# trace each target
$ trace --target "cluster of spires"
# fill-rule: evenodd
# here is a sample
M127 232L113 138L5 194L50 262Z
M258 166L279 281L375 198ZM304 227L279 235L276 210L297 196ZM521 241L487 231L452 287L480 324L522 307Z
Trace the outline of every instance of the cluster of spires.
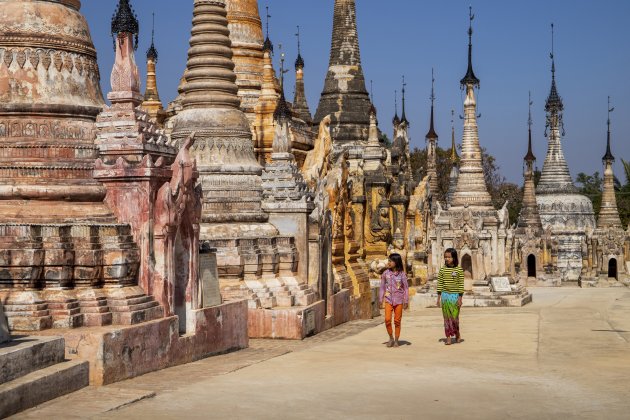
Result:
M552 46L550 56L552 63L551 69L552 75L552 80L550 92L545 104L545 110L548 114L545 135L551 137L548 155L562 153L559 143L559 135L563 130L562 114L564 107L562 100L558 92L555 75L556 71L554 44L554 27L552 23ZM136 37L135 49L138 45L139 25L137 17L128 0L120 0L112 20L111 30L115 43L116 35L123 32L131 33ZM308 123L312 122L304 91L303 77L302 73L305 65L301 52L300 28L298 25L296 34L298 53L295 62L295 69L299 75L296 79L296 89L293 105L294 111ZM469 86L478 88L480 84L479 78L475 75L472 63L472 40L473 30L472 23L475 17L471 7L469 11L468 48L468 63L467 72L460 82L463 88ZM435 89L435 78L432 70L431 106L429 130L426 135L427 141L437 142L438 136L435 130L434 117ZM280 95L277 108L274 114L274 119L281 119L290 118L291 112L284 93L284 84L281 83ZM524 159L526 166L532 168L536 158L533 153L532 145L531 97L529 102L530 108L528 120L528 149ZM395 115L393 121L395 126L404 123L409 125L406 115L405 103L406 83L403 75L402 86L402 116L398 118L397 96L395 91ZM609 110L606 153L603 158L604 165L612 164L614 157L611 152L610 135L610 113L614 109L609 106ZM572 184L566 163L561 155L561 160L555 159L546 159L550 161L555 161L558 168L552 168L564 178L568 178L568 183ZM147 52L147 60L156 63L158 59L158 53L154 41L154 15L153 22L151 44ZM269 36L269 7L266 11L266 36L263 46L263 51L273 52L273 45ZM456 150L454 124L452 119L452 131L451 160L454 166L460 161ZM145 97L159 100L156 87L150 90L148 79ZM282 66L280 72L282 81L284 74L284 53L281 60ZM552 144L557 136L557 145ZM541 179L544 191L545 180Z

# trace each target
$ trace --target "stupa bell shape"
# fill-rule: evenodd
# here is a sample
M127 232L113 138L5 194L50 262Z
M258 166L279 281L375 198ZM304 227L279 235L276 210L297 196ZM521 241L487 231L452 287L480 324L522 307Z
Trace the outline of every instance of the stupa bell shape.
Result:
M262 168L255 158L249 121L239 107L240 103L232 59L225 0L212 1L194 0L193 25L186 74L186 82L182 89L182 110L174 119L172 139L180 142L192 133L196 133L196 142L191 150L197 162L203 191L202 236L227 237L241 236L253 230L242 224L268 221L268 216L261 210L262 188ZM214 230L207 224L224 224ZM275 230L269 225L272 235Z
M94 142L95 138L94 121L104 105L95 50L87 23L80 11L81 2L77 0L36 1L16 0L2 0L0 4L0 140L4 148L0 158L3 175L0 181L0 213L3 221L69 221L90 220L113 221L111 214L102 203L105 193L104 188L92 178L93 164L98 155ZM18 203L12 200L29 200L28 207ZM45 211L36 210L40 204Z
M564 107L556 85L555 71L556 71L554 55L552 51L552 80L550 92L546 102L548 146L547 155L543 167L540 181L536 189L536 199L543 228L550 231L563 245L558 252L558 267L563 276L563 281L577 281L582 274L582 260L574 257L582 253L582 244L588 241L587 232L593 230L596 226L592 203L589 198L578 193L574 185L569 172L568 166L563 154L561 142L561 135L563 131L563 113Z

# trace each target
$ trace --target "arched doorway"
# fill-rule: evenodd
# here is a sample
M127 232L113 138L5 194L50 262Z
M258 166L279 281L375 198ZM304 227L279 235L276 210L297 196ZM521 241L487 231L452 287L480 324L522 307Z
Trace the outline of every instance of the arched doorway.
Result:
M613 278L617 279L618 275L617 265L617 261L614 257L609 260L608 267L608 278Z
M467 254L462 257L461 264L461 266L464 272L464 278L469 280L473 278L473 271L472 260L470 255Z
M536 277L536 257L532 254L530 254L527 258L527 267L528 277Z

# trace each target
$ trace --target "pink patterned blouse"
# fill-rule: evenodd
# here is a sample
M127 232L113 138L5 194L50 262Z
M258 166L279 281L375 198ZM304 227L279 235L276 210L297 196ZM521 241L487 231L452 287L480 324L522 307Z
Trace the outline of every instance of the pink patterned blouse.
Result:
M401 304L408 303L409 298L408 289L408 281L405 273L401 271L396 273L389 269L388 269L381 275L381 280L379 294L379 303L384 301L394 306Z

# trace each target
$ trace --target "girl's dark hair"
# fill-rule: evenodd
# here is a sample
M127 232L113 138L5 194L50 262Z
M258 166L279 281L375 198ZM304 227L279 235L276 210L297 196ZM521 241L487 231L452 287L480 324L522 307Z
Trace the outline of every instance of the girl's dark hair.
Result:
M445 253L449 253L452 256L453 260L454 267L457 267L459 264L458 254L456 250L453 248L449 248L445 250Z
M391 253L388 258L393 262L394 262L396 271L400 272L404 271L403 261L401 255L397 253Z

